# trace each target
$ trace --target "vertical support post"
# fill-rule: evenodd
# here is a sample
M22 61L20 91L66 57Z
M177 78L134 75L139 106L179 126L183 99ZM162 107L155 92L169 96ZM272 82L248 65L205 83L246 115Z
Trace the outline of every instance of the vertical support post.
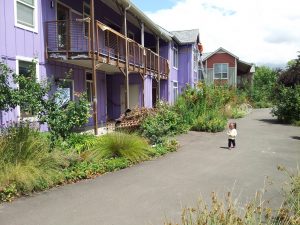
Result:
M145 44L144 46L145 43L144 36L144 23L141 23L141 44L144 48Z
M157 84L157 99L160 100L160 48L159 41L159 37L157 37L157 48L156 48L158 56L157 59L157 66L158 74L157 81L158 79Z
M91 26L91 42L92 60L92 75L93 83L92 87L93 101L93 113L94 127L94 131L95 135L98 135L98 124L97 105L97 91L96 86L97 88L96 71L95 52L95 27L94 8L94 0L90 0L90 4Z
M127 29L127 11L130 7L129 5L124 11L124 34L126 39L125 40L125 56L126 54L125 61L125 65L126 63L125 70L125 75L126 73L125 80L125 106L127 110L129 107L129 70L128 53L128 46Z

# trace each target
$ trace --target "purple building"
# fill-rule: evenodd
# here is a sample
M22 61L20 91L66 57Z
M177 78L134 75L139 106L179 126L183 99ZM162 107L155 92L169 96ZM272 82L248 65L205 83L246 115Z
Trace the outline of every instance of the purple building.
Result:
M169 32L164 30L152 21L132 3L128 0L88 0L82 1L60 0L0 0L0 57L9 67L19 73L25 73L33 59L37 62L37 76L39 81L52 76L56 85L65 91L69 99L74 99L74 92L86 92L90 101L94 103L94 119L90 119L89 126L95 121L99 124L104 124L109 120L118 118L127 108L142 107L153 107L158 99L165 100L172 104L186 84L193 86L198 79L198 55L197 44L199 40L199 30ZM19 106L8 112L0 112L0 125L9 121L16 121L21 117L26 117ZM72 69L71 76L67 77L67 82L61 82Z

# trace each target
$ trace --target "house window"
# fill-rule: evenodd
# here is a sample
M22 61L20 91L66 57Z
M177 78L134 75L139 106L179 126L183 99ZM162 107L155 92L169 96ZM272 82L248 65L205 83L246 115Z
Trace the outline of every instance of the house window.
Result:
M173 67L177 69L178 67L178 50L177 46L174 46L173 49Z
M83 19L87 19L90 18L90 6L87 2L83 2ZM84 29L84 34L87 39L89 36L89 24L91 23L87 22L85 22L83 23Z
M33 62L32 61L28 61L18 60L17 63L18 67L16 72L21 75L25 77L26 77L30 78L32 74L31 75L31 71L33 64ZM24 111L24 108L23 110L21 106L20 109L20 114L21 118L32 117L33 115L33 113L32 112ZM24 89L25 87L20 84L19 85L19 89Z
M61 106L63 106L67 104L70 101L74 100L74 85L73 80L61 79L57 81L57 90L60 94L59 98L56 99L56 103Z
M228 64L224 63L220 63L218 64L214 64L214 79L228 79Z
M173 103L175 103L178 97L178 82L177 81L173 81Z
M16 24L17 26L22 28L27 29L34 31L36 31L37 25L37 4L36 0L15 0L16 14Z
M91 72L86 72L86 87L87 97L88 101L93 102L92 85L93 85L92 74Z

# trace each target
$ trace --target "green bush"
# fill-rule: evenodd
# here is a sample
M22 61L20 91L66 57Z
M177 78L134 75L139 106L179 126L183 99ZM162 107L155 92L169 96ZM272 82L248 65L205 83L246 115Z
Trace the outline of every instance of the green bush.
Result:
M151 154L151 150L149 145L145 139L138 136L134 134L130 134L115 132L99 137L97 143L91 147L91 151L93 154L93 158L96 160L108 159L112 158L123 157L134 163L148 159Z
M276 88L276 91L274 91L274 96L273 100L274 106L272 110L273 115L277 116L278 120L281 121L289 123L295 123L300 120L300 85L296 85L293 87L286 87L282 85L278 85Z
M192 128L192 130L197 131L217 132L223 131L224 130L227 123L227 121L226 117L215 111L211 111L211 112L204 113L203 115L199 116Z
M167 154L168 152L172 152L176 151L179 147L179 145L178 141L177 141L173 139L169 140L165 140L165 141L154 146L154 155L159 156Z
M165 137L170 136L177 134L182 133L188 130L188 125L183 122L183 117L176 112L173 108L164 104L159 106L157 113L155 115L149 116L145 119L141 125L141 133L142 135L150 140L152 144L161 143L164 141Z
M9 128L5 131L4 131L0 137L0 190L5 190L15 184L15 189L19 192L24 193L28 193L35 190L41 190L51 186L63 180L64 178L62 171L64 167L68 165L65 155L61 152L55 150L50 152L49 142L45 137L40 136L39 132L29 127L29 124L23 124Z
M270 107L272 102L271 99L272 101L273 88L276 83L276 81L278 77L278 72L270 68L263 66L261 67L257 67L254 75L253 82L253 86L251 91L250 94L251 99L254 104L255 108L263 108Z

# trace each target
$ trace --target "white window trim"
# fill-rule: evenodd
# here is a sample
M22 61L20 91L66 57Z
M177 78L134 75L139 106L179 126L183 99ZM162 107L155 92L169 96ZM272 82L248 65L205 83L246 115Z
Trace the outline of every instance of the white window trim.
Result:
M17 27L25 30L35 32L33 33L38 33L38 22L39 24L38 17L38 7L37 0L34 0L34 5L35 3L34 10L34 27L27 26L23 24L18 23L17 16L17 1L19 0L14 0L14 11L15 27Z
M179 64L179 52L178 47L174 46L173 45L172 51L173 49L172 53L173 51L173 56L172 60L173 68L177 70L178 70ZM177 55L177 67L174 63L175 51L176 49Z
M19 74L19 61L23 61L30 62L34 61L36 64L36 76L37 82L40 82L39 69L39 60L37 58L33 58L21 56L16 56L16 64L15 73L18 74ZM34 116L30 117L22 118L22 120L33 122L37 121L38 120L37 116ZM21 119L21 110L20 106L17 106L18 123ZM19 88L19 84L16 84L16 87Z
M179 81L173 80L172 81L172 96L173 94L172 98L173 97L172 101L174 102L172 103L175 103L177 99L179 94L178 89L179 91L178 82ZM174 89L176 89L177 96L175 100L174 92ZM175 82L177 85L177 87L174 87Z
M213 66L213 79L216 80L228 80L229 78L229 63L214 63ZM215 64L226 64L227 66L227 77L225 78L220 77L222 78L215 78L215 71L214 67L215 69Z

